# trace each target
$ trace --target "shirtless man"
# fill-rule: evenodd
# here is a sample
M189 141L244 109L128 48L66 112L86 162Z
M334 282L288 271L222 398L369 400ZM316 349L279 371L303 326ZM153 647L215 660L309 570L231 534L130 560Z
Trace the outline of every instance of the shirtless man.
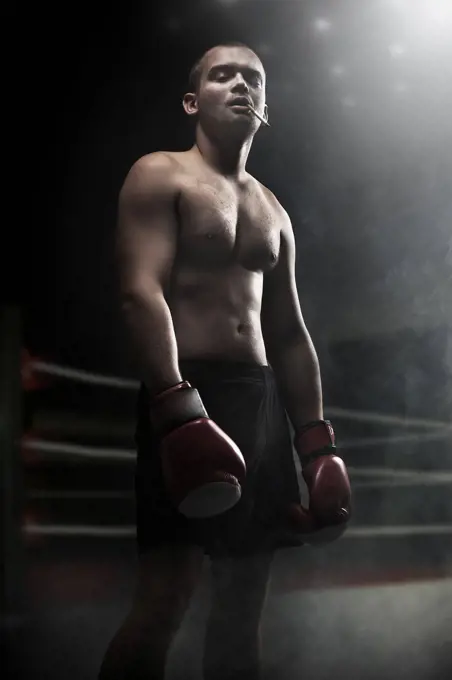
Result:
M249 105L266 121L265 72L258 55L244 45L223 45L210 49L191 70L190 91L183 99L184 111L196 121L196 142L189 151L152 153L138 160L132 167L121 190L119 202L119 251L123 310L139 363L143 382L138 403L136 489L139 568L137 587L130 613L109 646L100 671L100 680L163 680L168 652L200 577L204 555L210 555L212 568L212 602L206 630L203 664L204 680L257 680L260 676L260 625L273 555L287 531L301 543L331 527L335 538L343 532L349 515L350 489L344 462L334 454L334 434L328 421L323 420L321 384L317 357L301 314L295 279L295 244L290 219L273 194L245 171L252 140L261 124ZM310 494L310 509L301 508L287 415L293 425L296 447Z

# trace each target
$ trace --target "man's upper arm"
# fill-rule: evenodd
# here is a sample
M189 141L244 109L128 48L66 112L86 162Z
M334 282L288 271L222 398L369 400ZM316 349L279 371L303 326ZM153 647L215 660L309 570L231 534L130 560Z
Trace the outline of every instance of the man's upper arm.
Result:
M296 283L295 268L296 257L295 240L290 219L286 212L283 211L279 259L274 269L264 276L263 294L261 318L264 340L269 353L276 351L290 342L309 337L301 311Z
M175 206L177 193L172 162L166 155L158 153L140 158L131 168L120 191L118 207L117 254L120 278L121 294L125 297L136 294L164 291L169 279L175 254L177 237L177 220Z

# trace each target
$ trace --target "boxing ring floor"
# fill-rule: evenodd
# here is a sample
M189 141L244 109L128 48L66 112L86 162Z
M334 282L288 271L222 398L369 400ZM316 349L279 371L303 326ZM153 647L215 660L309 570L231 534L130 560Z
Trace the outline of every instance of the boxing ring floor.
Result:
M281 551L275 561L271 586L263 621L263 680L320 680L345 677L358 680L406 679L415 680L446 680L452 670L452 538L450 534L437 536L350 538L321 550L293 549ZM58 540L29 552L27 563L27 613L19 620L9 619L6 632L8 677L20 679L37 678L44 680L91 680L95 677L106 646L129 606L134 580L135 557L133 543L125 539L94 544L92 540ZM169 660L168 680L201 680L202 639L209 598L209 565L206 560L204 576L176 640Z

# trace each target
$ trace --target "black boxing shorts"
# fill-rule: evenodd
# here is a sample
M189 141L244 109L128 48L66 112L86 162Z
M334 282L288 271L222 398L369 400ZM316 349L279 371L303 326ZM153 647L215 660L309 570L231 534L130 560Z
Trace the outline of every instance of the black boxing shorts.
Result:
M240 501L231 509L221 515L206 519L188 519L178 512L169 500L163 479L159 453L159 441L149 422L149 396L144 385L140 390L137 405L137 420L135 438L137 450L135 477L137 546L140 554L154 547L178 544L192 544L202 546L206 554L247 554L273 548L273 535L271 529L289 503L300 501L298 481L288 420L271 367L237 362L203 360L179 362L182 377L198 390L208 414L238 445L246 462L247 474Z

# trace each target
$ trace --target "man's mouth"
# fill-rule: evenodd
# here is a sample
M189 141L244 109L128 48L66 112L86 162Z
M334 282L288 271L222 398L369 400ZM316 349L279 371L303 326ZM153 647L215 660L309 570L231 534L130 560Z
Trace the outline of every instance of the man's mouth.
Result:
M252 105L250 100L248 98L244 97L236 97L230 102L229 106L236 106L247 107L247 108Z

